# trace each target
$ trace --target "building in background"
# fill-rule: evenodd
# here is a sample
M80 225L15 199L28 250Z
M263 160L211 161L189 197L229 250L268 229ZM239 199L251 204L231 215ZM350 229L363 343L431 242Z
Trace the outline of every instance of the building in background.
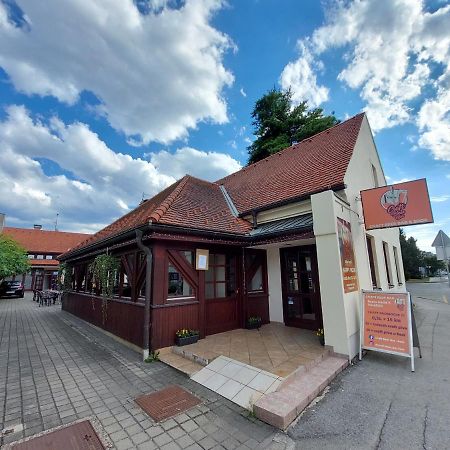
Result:
M444 231L440 230L437 235L432 244L436 251L436 256L438 260L447 262L450 258L450 239L448 235Z
M41 225L35 225L32 229L9 227L3 226L2 233L18 242L27 251L32 270L26 274L13 277L12 280L20 280L24 283L25 290L30 291L35 289L42 290L56 287L56 283L59 264L57 256L67 251L89 237L91 235L88 234L43 230Z

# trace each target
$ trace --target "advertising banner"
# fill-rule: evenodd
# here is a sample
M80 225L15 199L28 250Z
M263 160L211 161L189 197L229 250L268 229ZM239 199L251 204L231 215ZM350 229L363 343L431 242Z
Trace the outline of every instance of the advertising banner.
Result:
M341 260L341 264L343 280L344 292L349 293L359 290L355 256L354 251L353 242L350 223L338 217L337 220L337 226L339 243Z
M433 218L426 180L423 179L361 191L361 197L363 209L365 226L367 230L383 228L396 227L429 223L433 223Z
M404 292L399 293L378 291L363 291L362 296L361 333L361 341L360 360L361 358L361 349L383 352L403 356L410 357L412 371L414 371L413 344L411 314L411 305L409 294Z

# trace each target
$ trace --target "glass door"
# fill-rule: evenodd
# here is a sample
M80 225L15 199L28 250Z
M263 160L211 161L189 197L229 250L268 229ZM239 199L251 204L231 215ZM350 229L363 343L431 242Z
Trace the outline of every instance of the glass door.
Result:
M315 246L305 246L303 247L295 247L281 250L281 255L283 286L283 307L285 324L289 326L295 326L303 328L314 329L320 328L322 324L319 285Z

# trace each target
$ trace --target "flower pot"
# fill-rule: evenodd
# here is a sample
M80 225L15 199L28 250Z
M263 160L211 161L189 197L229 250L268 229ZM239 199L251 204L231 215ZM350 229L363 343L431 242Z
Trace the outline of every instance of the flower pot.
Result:
M325 344L325 340L324 336L319 336L319 341L322 346L326 345Z
M192 344L197 342L199 338L199 335L191 335L193 336L181 337L176 336L176 340L175 342L177 346L182 346Z
M262 324L261 319L260 321L256 321L248 322L247 320L246 325L246 329L258 329L260 328Z

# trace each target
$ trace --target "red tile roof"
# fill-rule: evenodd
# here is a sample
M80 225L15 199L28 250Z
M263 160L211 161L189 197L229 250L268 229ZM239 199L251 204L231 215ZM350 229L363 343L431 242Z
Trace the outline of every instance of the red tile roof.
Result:
M346 121L302 141L224 178L215 183L223 184L240 214L291 199L308 195L343 183L345 174L351 157L364 115L361 113Z
M144 203L71 249L76 250L102 240L136 228L150 222L154 223L245 235L252 228L250 223L233 215L220 188L223 184L240 214L253 209L292 199L342 184L360 128L364 114L360 114L348 120L239 171L214 183L201 180L187 175Z
M65 252L87 238L89 234L76 233L44 230L9 227L3 227L3 233L16 241L24 247L28 253L42 254L51 253L59 254Z

